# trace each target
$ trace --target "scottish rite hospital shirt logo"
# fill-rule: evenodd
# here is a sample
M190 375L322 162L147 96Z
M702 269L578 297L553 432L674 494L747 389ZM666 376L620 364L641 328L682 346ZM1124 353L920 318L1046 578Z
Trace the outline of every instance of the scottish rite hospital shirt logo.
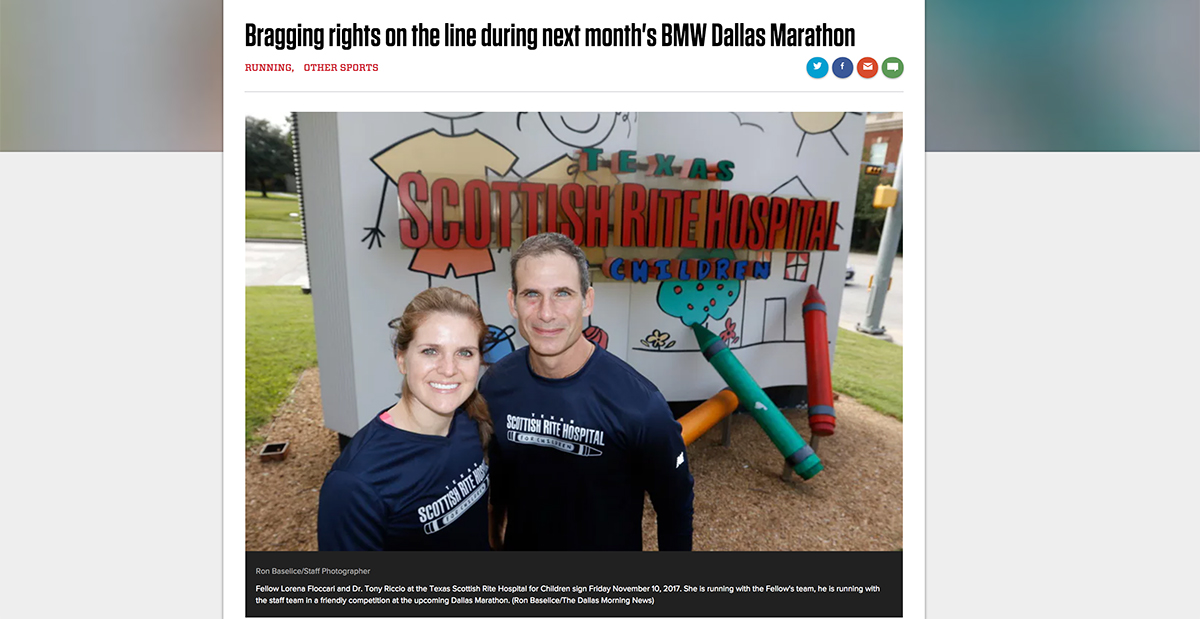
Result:
M553 448L566 453L585 457L603 455L600 447L604 447L604 432L575 425L573 420L557 419L552 415L548 420L543 415L537 418L510 415L506 415L506 426L509 440L516 443Z
M435 533L450 525L486 494L489 483L487 464L480 462L475 465L474 469L462 474L453 484L445 494L429 504L418 508L418 519L424 526L424 531L427 535Z

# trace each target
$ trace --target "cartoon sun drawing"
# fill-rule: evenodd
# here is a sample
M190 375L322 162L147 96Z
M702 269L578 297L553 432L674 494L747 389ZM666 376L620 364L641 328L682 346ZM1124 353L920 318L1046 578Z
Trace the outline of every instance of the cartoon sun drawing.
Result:
M828 134L846 156L850 154L836 134L835 130L841 125L848 113L842 112L791 112L792 121L802 132L795 156L799 157L808 136L813 135ZM774 194L793 181L797 181L809 197L813 197L812 193L799 175L795 175L774 189L770 194ZM862 113L850 112L849 115L862 115Z
M847 156L849 153L841 141L833 131L844 119L847 113L841 112L792 112L791 115L794 123L800 128L803 134L795 156L799 156L807 135L828 133Z

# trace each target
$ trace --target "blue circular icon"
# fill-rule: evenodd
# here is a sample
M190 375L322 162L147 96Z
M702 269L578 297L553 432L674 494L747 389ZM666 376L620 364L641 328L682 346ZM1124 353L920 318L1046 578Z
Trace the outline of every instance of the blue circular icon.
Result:
M821 78L825 76L829 69L828 64L822 57L814 57L808 61L806 66L809 76L815 78Z
M846 78L852 74L855 67L855 63L849 59L844 57L841 57L834 60L831 68L834 75L839 78Z

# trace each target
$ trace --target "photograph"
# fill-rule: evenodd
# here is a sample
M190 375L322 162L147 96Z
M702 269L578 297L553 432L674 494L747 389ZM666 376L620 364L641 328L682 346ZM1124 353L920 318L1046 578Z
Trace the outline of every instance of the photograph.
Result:
M901 226L903 114L894 112L293 112L257 111L246 116L246 551L474 550L779 551L897 551L903 549L903 243Z

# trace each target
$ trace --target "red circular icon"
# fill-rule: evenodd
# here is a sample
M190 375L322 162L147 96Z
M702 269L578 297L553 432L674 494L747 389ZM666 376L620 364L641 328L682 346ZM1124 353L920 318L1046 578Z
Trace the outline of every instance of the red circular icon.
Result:
M870 78L875 76L879 70L878 64L874 58L869 57L865 57L860 59L857 65L857 71L862 78Z

